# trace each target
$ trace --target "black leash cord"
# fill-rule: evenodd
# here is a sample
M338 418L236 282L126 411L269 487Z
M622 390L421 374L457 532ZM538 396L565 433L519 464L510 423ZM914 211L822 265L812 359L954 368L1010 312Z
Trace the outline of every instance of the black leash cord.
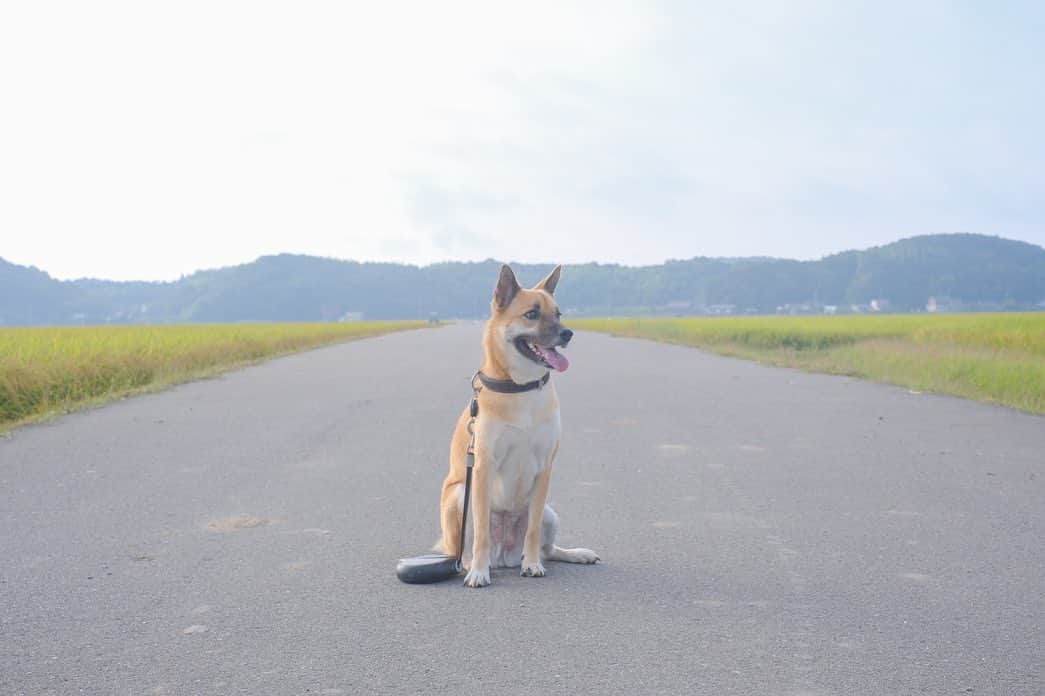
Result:
M469 440L466 457L466 477L461 526L459 552L457 562L458 571L463 570L463 558L468 512L470 501L470 492L475 455L475 424L478 413L478 391L475 387L473 377L473 388L475 392L470 404L470 417L467 427L469 435Z

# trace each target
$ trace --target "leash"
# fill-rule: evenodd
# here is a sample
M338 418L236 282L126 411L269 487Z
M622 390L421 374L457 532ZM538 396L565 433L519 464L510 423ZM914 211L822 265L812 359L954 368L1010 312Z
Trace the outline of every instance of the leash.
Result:
M472 480L475 458L476 424L479 411L478 397L482 389L503 393L519 393L542 388L548 381L550 375L546 374L542 379L524 384L519 384L509 380L498 380L490 378L478 371L473 376L471 382L473 394L468 410L467 432L469 436L466 459L466 478L462 513L459 552L456 557L443 553L432 553L414 557L400 558L396 568L396 575L403 583L424 584L446 580L459 574L463 569L463 557Z
M473 377L471 383L473 394L469 408L470 417L467 426L467 431L469 435L469 440L466 452L466 475L459 549L457 560L457 568L459 573L463 568L463 557L467 524L468 509L470 502L470 493L475 455L475 423L479 412L478 395L482 388L476 385L476 381L481 373L477 371Z
M467 426L469 440L466 452L466 475L459 549L457 560L457 568L459 573L463 568L463 557L467 524L468 511L470 503L470 493L475 456L475 425L479 412L478 396L484 387L494 392L515 394L540 389L549 382L550 372L545 374L543 378L523 384L519 384L511 380L497 380L484 375L481 371L477 371L472 377L471 384L473 395L469 407L469 420Z

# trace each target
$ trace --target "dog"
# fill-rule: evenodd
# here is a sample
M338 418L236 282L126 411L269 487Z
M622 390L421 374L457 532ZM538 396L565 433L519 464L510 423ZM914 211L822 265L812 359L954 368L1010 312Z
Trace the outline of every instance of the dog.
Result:
M477 378L479 413L475 426L475 460L472 493L472 552L464 584L470 588L490 585L490 568L521 567L522 577L544 577L544 561L594 564L601 559L594 551L584 548L561 548L555 542L559 527L558 516L546 502L552 470L561 435L559 401L552 381L548 379L550 371L565 371L570 363L557 349L567 347L574 333L563 325L554 294L562 270L559 265L532 289L522 289L510 267L504 264L494 291L489 319L483 337L484 355ZM450 448L450 469L442 487L440 510L442 537L436 549L451 555L459 555L470 415L467 407L457 421Z

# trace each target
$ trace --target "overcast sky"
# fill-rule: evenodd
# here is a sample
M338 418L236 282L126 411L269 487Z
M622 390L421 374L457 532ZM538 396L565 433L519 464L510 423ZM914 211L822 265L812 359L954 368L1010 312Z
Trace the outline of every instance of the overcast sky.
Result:
M280 252L417 263L451 259L645 263L696 256L769 255L808 258L924 233L979 232L1045 244L1045 40L1045 2L680 2L676 3L224 2L49 2L34 0L0 5L0 256L66 278L163 279Z

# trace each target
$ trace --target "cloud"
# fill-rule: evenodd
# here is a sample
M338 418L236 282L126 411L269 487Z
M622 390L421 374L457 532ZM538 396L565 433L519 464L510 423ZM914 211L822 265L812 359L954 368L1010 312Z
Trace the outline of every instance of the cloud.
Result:
M494 193L477 189L465 189L451 190L433 176L413 175L402 178L410 218L416 228L427 234L427 238L437 253L449 256L462 255L472 257L491 247L491 238L479 233L462 221L476 213L495 216L509 213L520 205L518 199L507 193Z

